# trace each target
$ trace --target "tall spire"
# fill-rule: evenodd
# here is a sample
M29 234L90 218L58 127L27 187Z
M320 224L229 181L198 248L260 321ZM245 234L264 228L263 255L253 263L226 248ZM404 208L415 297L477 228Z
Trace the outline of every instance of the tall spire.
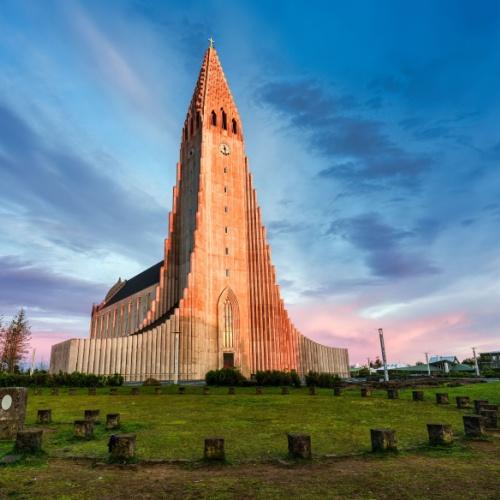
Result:
M208 47L204 55L201 67L189 109L188 115L194 116L198 113L203 120L208 120L212 111L219 113L222 107L229 114L239 120L239 114L227 81L216 50L214 46L214 40L210 38Z

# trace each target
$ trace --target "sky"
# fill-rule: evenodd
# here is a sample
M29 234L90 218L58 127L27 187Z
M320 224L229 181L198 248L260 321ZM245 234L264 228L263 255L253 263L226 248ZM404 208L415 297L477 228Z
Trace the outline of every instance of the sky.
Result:
M379 355L377 328L384 328L389 363L423 361L425 352L470 357L473 345L481 352L500 348L500 4L486 1L248 1L47 1L1 0L0 5L0 313L7 322L19 307L26 307L38 360L48 364L51 345L68 338L87 337L92 303L98 303L118 277L129 278L162 259L182 126L208 40L212 36L243 121L246 147L278 277L291 318L302 333L326 345L349 348L351 363L362 363Z

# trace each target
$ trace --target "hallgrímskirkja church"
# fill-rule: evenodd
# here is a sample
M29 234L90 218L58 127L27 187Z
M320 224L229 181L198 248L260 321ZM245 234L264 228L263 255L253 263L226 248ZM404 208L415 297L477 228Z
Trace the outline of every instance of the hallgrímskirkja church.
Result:
M265 369L296 370L302 375L310 370L335 373L345 377L349 374L347 349L323 346L303 336L293 325L286 311L277 282L244 147L242 123L212 41L205 55L183 128L176 182L173 192L173 204L162 261L129 280L119 281L110 289L103 301L92 309L90 339L70 339L52 347L50 372L77 372L100 374L120 373L128 381L142 381L148 378L174 382L203 380L208 370L236 366L246 376Z

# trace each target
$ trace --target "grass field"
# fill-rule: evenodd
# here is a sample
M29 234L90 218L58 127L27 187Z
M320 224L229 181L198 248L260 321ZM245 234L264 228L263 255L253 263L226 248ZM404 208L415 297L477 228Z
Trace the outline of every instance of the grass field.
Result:
M184 395L176 395L176 387L163 387L163 395L154 395L154 388L142 388L139 396L130 396L130 388L120 388L117 396L109 396L109 389L99 389L97 396L87 396L87 389L79 389L77 395L70 397L64 389L59 396L29 394L27 426L35 426L37 409L52 408L54 423L44 427L44 448L48 455L27 459L13 465L0 467L0 498L131 498L290 498L477 498L500 499L500 433L493 433L483 441L470 441L463 438L462 416L472 410L457 410L453 398L459 394L500 404L500 382L425 390L426 401L411 402L411 390L400 391L400 400L388 400L385 391L375 391L371 398L361 398L358 390L345 391L340 397L334 397L331 390L321 389L316 396L310 396L305 389L290 389L290 396L281 396L279 388L264 388L264 395L258 396L253 388L237 388L234 396L227 395L227 388L211 389L211 395L203 396L201 387L188 387ZM95 439L83 443L72 438L72 420L82 418L84 409L100 409L103 421L107 413L118 412L122 415L123 432L136 432L139 463L125 467L106 465L108 433L102 424L96 427ZM370 453L369 430L374 427L391 427L397 431L400 453L383 456ZM312 439L313 459L310 463L288 461L286 435L288 431L309 433ZM203 438L214 435L225 437L228 464L215 466L202 463ZM457 439L453 446L444 448L427 447L426 423L451 423ZM435 405L435 392L448 392L451 404L446 406ZM188 460L181 464L147 464L147 460ZM12 442L0 442L0 457L11 450Z
M454 395L468 395L471 399L486 399L494 403L500 403L500 382L442 389L425 389L425 402L411 402L411 390L400 391L400 400L388 400L384 390L375 391L371 398L362 398L357 390L346 391L339 397L334 397L331 390L319 388L317 396L310 396L306 389L290 389L290 395L280 395L280 388L265 388L263 396L255 395L255 388L237 388L234 396L227 395L227 388L213 388L210 395L204 396L200 387L187 387L185 395L178 395L174 386L163 388L164 394L155 396L153 388L142 388L138 396L130 396L130 387L119 388L119 395L111 396L108 389L99 389L97 396L87 396L87 389L79 389L76 396L67 396L67 390L61 390L60 396L50 396L48 388L41 397L30 394L26 426L36 426L37 409L52 408L53 423L45 427L44 446L50 457L91 457L103 459L107 456L107 440L112 431L106 431L103 424L95 427L95 440L79 441L73 438L73 420L83 418L84 409L100 409L102 421L107 413L121 413L122 431L137 433L138 459L199 459L202 454L203 438L211 436L225 437L228 462L262 461L284 457L287 451L286 432L298 432L311 434L313 454L320 456L328 454L342 455L370 451L369 429L376 427L390 427L396 430L400 448L407 449L427 443L426 423L450 423L458 436L462 434L462 416L466 411L455 408ZM449 392L451 405L436 406L434 392ZM10 443L1 443L0 453L9 451Z

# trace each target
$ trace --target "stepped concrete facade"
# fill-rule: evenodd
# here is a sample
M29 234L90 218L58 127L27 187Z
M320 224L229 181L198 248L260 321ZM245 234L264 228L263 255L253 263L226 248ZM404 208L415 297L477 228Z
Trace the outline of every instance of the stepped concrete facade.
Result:
M121 373L127 381L142 381L150 377L171 382L203 380L207 371L235 365L247 376L265 369L296 370L302 375L310 370L336 373L344 377L349 374L347 349L323 346L303 336L293 325L286 311L276 276L244 147L242 123L215 49L211 46L206 51L199 76L183 128L176 184L173 191L173 207L169 217L169 234L165 240L163 260L128 281L120 280L111 288L103 301L92 309L90 338L69 340L52 346L50 372L78 372L101 374Z

